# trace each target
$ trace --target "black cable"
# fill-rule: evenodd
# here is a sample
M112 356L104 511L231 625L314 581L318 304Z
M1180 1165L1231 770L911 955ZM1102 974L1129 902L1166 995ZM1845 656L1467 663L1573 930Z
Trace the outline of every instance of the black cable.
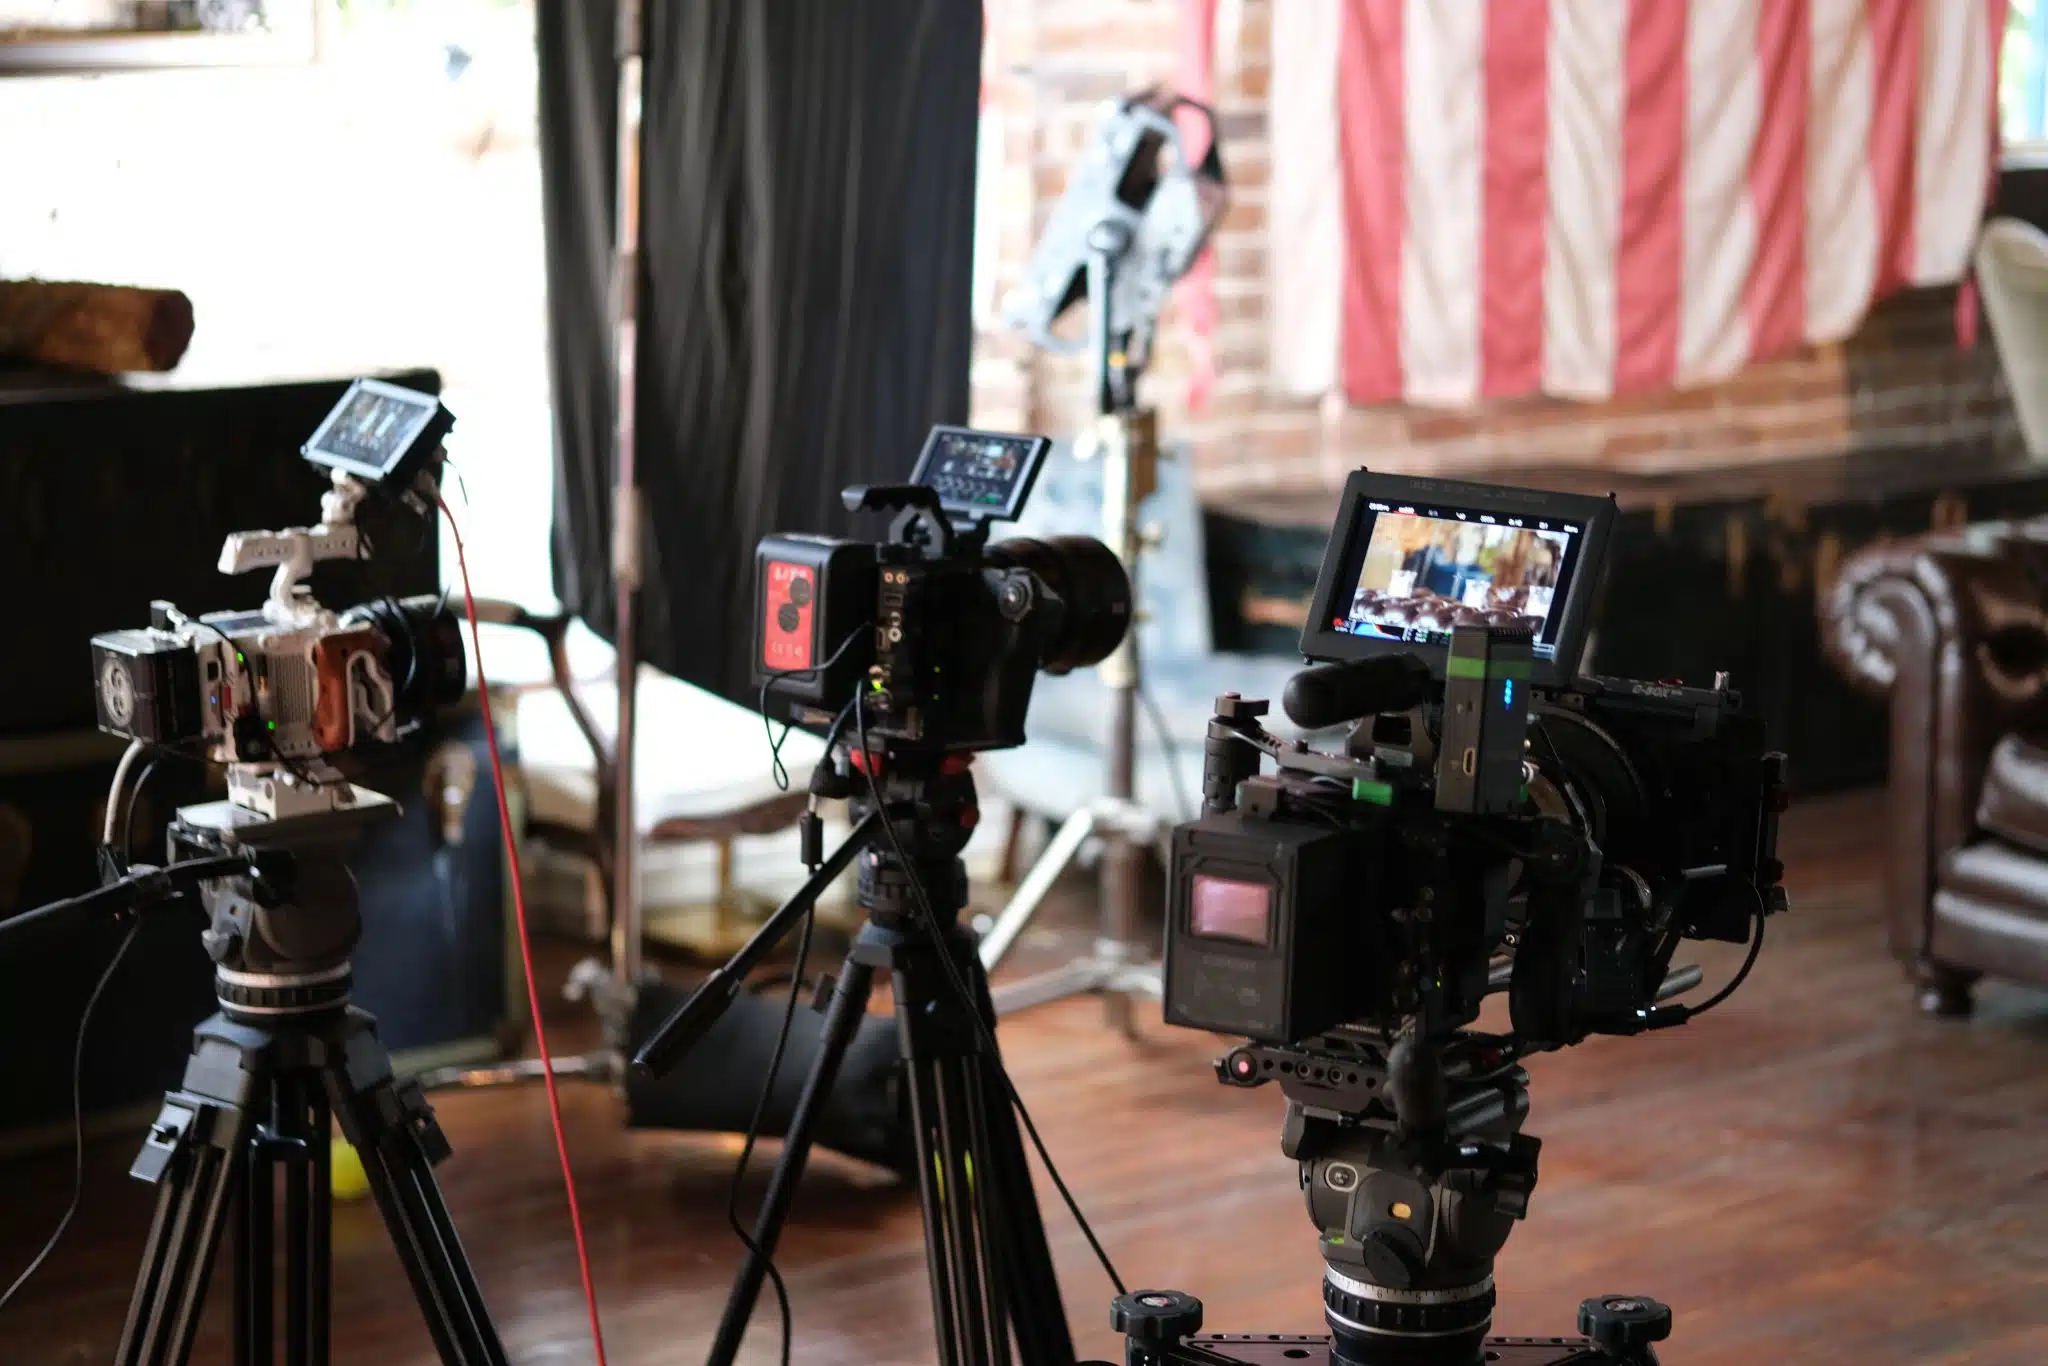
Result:
M770 1255L765 1254L740 1221L737 1204L741 1186L764 1119L792 1029L816 916L815 905L805 914L797 948L789 998L767 1072L735 1168L728 1196L727 1217L731 1228L750 1254L763 1262L775 1293L781 1321L781 1366L790 1366L793 1320L786 1286Z
M131 785L126 795L119 830L119 844L115 852L124 864L132 851L132 830L134 814L139 796L164 756L164 751L156 751Z
M962 1001L995 1070L1049 1176L1081 1232L1119 1295L1127 1293L1124 1283L1052 1159L1021 1096L1003 1064L993 1033L982 1017L980 1003L960 975L927 896L925 888L886 813L886 805L869 761L861 694L856 692L854 707L856 734L863 758L861 766L876 811L883 814L881 824L912 891L949 983Z
M1184 785L1178 749L1165 718L1154 698L1140 686L1137 695L1157 733L1168 772L1175 807L1183 824L1193 820L1187 798L1187 791Z
M41 1249L0 1296L0 1312L7 1306L58 1245L74 1217L81 1201L84 1181L84 1151L85 1143L82 1104L83 1060L89 1025L96 1005L139 931L139 917L131 926L103 971L87 1001L81 1016L75 1042L72 1084L72 1103L74 1126L74 1187L68 1204L55 1229Z
M789 773L781 758L781 751L794 725L785 721L781 737L773 733L773 722L767 712L768 688L779 678L815 675L834 665L861 635L873 628L864 624L850 632L821 664L802 669L767 671L760 689L757 710L762 719L771 755L771 776L779 791L787 791L789 787Z
M1734 977L1710 998L1698 1006L1688 1009L1685 1017L1688 1021L1695 1018L1725 1001L1742 985L1759 957L1767 915L1762 892L1752 885L1751 890L1756 895L1757 903L1753 921L1754 927L1747 955Z

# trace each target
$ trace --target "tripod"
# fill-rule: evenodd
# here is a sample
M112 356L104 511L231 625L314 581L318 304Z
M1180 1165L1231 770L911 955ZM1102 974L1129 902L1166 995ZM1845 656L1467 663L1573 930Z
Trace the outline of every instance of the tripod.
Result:
M399 1086L371 1015L349 1004L349 956L361 933L354 881L339 851L360 823L396 813L390 799L356 788L349 808L272 821L225 802L180 810L171 841L207 855L259 849L271 854L261 875L229 877L201 884L210 922L204 942L217 963L218 1013L197 1028L182 1085L168 1094L130 1173L161 1190L116 1357L117 1366L182 1366L189 1358L221 1234L233 1222L233 1362L240 1366L271 1363L280 1340L285 1366L326 1366L330 1331L329 1119L362 1157L368 1183L443 1362L456 1366L504 1366L505 1356L431 1169L451 1151L418 1085ZM284 1314L276 1315L276 1204L282 1177Z
M1071 1366L1074 1354L1020 1136L991 1032L995 1013L971 933L957 923L969 891L960 854L978 817L974 782L964 759L919 753L867 757L881 795L881 810L866 792L853 792L854 832L727 966L720 969L651 1038L635 1062L663 1072L741 988L746 974L848 864L858 861L858 901L868 918L856 936L826 1010L818 1059L807 1078L753 1230L753 1243L728 1299L708 1362L725 1366L734 1361L808 1158L815 1127L880 972L891 978L919 1186L940 1366L1009 1366L1013 1339L1021 1366Z

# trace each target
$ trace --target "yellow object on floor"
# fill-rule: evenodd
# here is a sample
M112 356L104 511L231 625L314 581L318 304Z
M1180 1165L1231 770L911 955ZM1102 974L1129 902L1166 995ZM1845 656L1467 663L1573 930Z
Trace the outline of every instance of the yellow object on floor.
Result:
M363 1199L369 1192L367 1177L360 1156L347 1141L338 1136L330 1139L331 1185L331 1198L338 1203Z

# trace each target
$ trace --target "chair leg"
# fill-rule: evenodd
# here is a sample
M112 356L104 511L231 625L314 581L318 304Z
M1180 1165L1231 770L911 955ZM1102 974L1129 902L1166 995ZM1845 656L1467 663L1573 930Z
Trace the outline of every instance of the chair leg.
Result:
M1915 960L1910 969L1910 975L1918 991L1918 1003L1922 1013L1939 1018L1967 1018L1974 1010L1971 990L1981 974L1944 965L1923 957Z

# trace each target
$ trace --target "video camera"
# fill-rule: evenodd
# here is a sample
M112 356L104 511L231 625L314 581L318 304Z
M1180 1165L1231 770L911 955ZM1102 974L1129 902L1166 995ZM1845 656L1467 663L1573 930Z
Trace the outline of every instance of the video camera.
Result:
M169 602L153 602L149 626L103 633L91 640L99 729L149 746L192 747L229 768L229 802L274 820L347 805L355 792L324 759L366 744L393 742L428 709L461 697L467 668L455 616L438 597L385 598L338 613L319 605L303 580L317 561L365 557L371 549L355 522L357 506L374 490L416 502L432 496L441 447L454 418L435 397L373 380L356 380L301 450L307 460L332 472L318 526L231 534L225 542L218 566L227 575L273 567L271 592L260 610L187 616Z
M1520 1131L1529 1098L1519 1059L1600 1033L1631 1034L1678 1025L1727 996L1741 978L1699 1008L1665 1003L1700 982L1698 968L1671 968L1684 939L1750 940L1752 964L1766 918L1786 908L1775 836L1787 798L1785 763L1722 675L1709 688L1576 675L1615 512L1613 500L1359 472L1348 479L1300 644L1313 666L1290 679L1283 698L1288 717L1306 730L1350 725L1338 753L1272 737L1259 723L1265 701L1220 697L1206 739L1202 817L1174 831L1164 989L1167 1022L1249 1038L1216 1063L1225 1085L1280 1083L1290 1105L1282 1149L1296 1160L1325 1261L1325 1305L1336 1359L1368 1366L1471 1366L1491 1321L1493 1260L1535 1188L1538 1141ZM1625 1316L1589 1308L1581 1324L1610 1355L1555 1359L1641 1362L1669 1326L1669 1311L1646 1300ZM1508 993L1508 1033L1471 1031L1489 994Z
M1036 672L1058 673L1099 663L1118 646L1132 617L1129 579L1115 555L1097 539L1076 536L988 541L991 525L1020 514L1051 444L1046 438L935 426L906 485L855 486L842 495L848 510L893 513L888 541L873 543L796 533L771 534L757 546L755 682L762 692L764 713L820 734L830 731L841 706L859 693L866 732L894 743L958 754L1020 745Z

